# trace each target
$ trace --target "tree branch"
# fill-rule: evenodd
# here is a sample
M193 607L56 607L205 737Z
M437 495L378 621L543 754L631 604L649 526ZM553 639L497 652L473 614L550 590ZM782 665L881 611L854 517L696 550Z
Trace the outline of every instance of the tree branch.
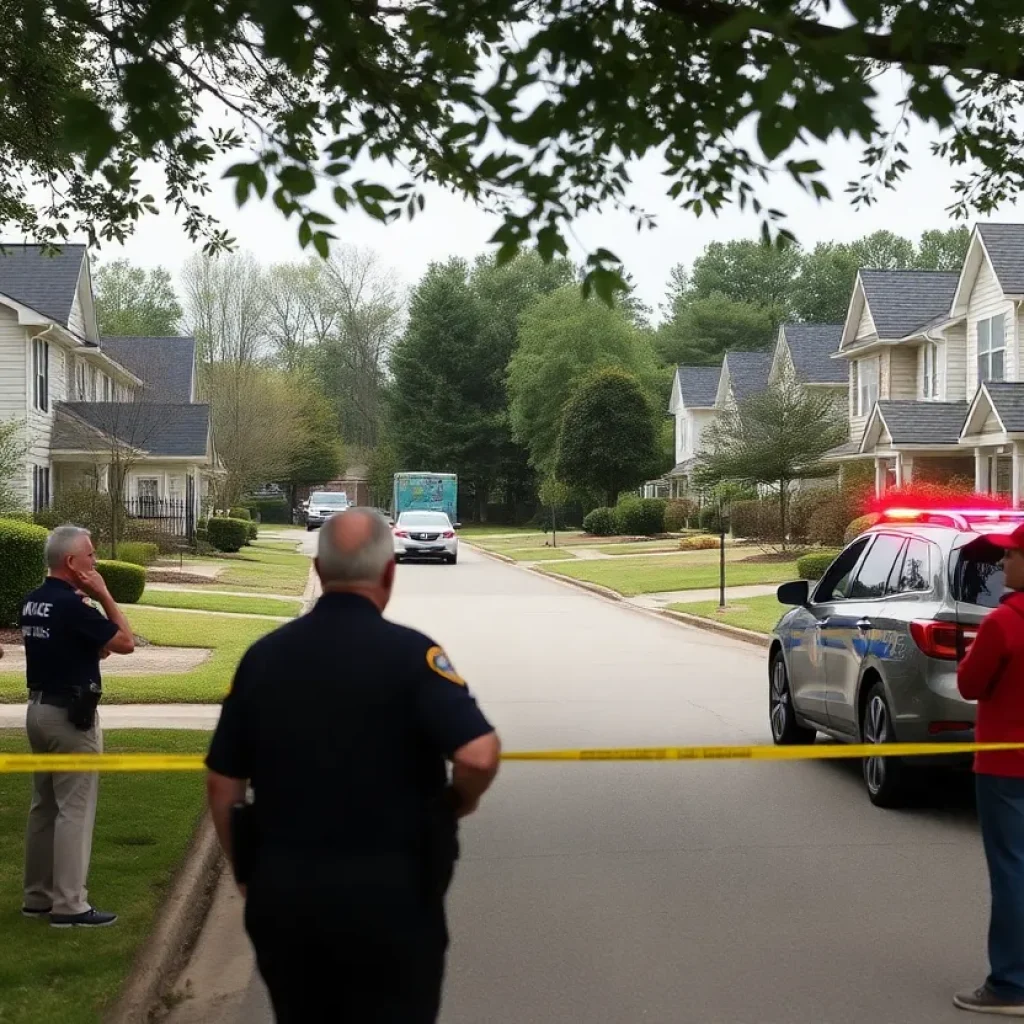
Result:
M722 0L648 0L653 7L708 32L725 27L738 17L748 25L747 33L759 32L796 45L811 42L827 43L830 51L849 57L860 58L894 66L949 68L953 71L972 71L994 75L1010 80L1024 81L1024 62L1019 58L1024 46L1024 37L1010 34L1005 35L1003 49L990 58L981 58L969 43L949 42L924 39L917 35L900 45L889 35L867 32L857 24L843 28L788 14L778 16Z

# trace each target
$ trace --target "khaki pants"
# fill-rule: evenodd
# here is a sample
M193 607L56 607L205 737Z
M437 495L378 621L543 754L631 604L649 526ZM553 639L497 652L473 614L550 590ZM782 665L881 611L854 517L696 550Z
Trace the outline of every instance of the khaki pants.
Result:
M98 773L34 773L32 797L26 834L24 886L25 908L41 910L51 907L54 914L80 914L89 910L86 884L89 867L98 791ZM33 753L102 753L102 736L98 715L92 730L80 731L69 722L66 708L34 702L28 704L26 722L29 741Z

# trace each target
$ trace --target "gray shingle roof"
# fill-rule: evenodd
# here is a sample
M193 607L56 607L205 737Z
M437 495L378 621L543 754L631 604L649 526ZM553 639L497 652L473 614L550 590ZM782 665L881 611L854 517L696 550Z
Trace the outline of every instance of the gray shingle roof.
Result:
M791 323L783 325L784 335L798 379L806 383L839 384L846 383L849 371L846 363L830 358L838 350L843 331L843 324L805 324Z
M52 444L54 450L99 450L96 431L118 439L120 444L139 448L153 456L192 457L205 458L209 431L209 406L204 404L109 403L76 402L57 404Z
M1024 224L979 224L978 229L998 280L1004 292L1013 295L1024 295Z
M908 270L860 270L860 277L871 314L880 338L891 339L903 338L937 317L949 312L959 278L959 272Z
M676 372L680 393L684 404L689 408L710 408L714 406L721 374L721 365L712 367L679 365Z
M0 243L0 293L43 315L60 325L67 327L86 250L84 245L62 245L59 253L52 256L43 255L42 246Z
M767 387L769 373L773 359L773 352L728 351L725 357L728 363L730 383L735 400L739 402L763 390Z
M968 406L967 402L925 402L910 400L889 400L878 402L878 409L894 444L957 444L966 418Z
M1005 428L1008 433L1024 432L1024 383L989 382L985 386L991 397L992 401Z
M860 442L854 441L850 441L829 450L823 457L823 461L828 461L842 458L858 454L860 450Z
M191 337L103 337L100 341L100 349L147 383L146 399L155 402L187 403L191 400L193 368L195 353L195 340Z

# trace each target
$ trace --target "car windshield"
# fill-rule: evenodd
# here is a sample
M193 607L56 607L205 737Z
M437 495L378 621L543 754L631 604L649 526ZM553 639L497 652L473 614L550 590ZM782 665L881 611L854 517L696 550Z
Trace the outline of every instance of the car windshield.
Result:
M400 525L408 527L439 528L450 528L450 521L446 514L434 512L411 512L402 514L399 521Z
M961 549L956 569L954 588L957 600L982 607L993 608L997 606L1005 589L1004 573L1001 567L1002 551L983 539L978 539Z
M329 506L347 507L347 495L343 492L317 492L312 495L310 499L310 504Z

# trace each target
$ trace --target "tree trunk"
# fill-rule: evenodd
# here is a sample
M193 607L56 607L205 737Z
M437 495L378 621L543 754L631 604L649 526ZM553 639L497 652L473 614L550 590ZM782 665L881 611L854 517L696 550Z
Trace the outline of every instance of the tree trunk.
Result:
M617 488L610 488L606 494L606 503L608 508L614 508L617 502L619 492Z

